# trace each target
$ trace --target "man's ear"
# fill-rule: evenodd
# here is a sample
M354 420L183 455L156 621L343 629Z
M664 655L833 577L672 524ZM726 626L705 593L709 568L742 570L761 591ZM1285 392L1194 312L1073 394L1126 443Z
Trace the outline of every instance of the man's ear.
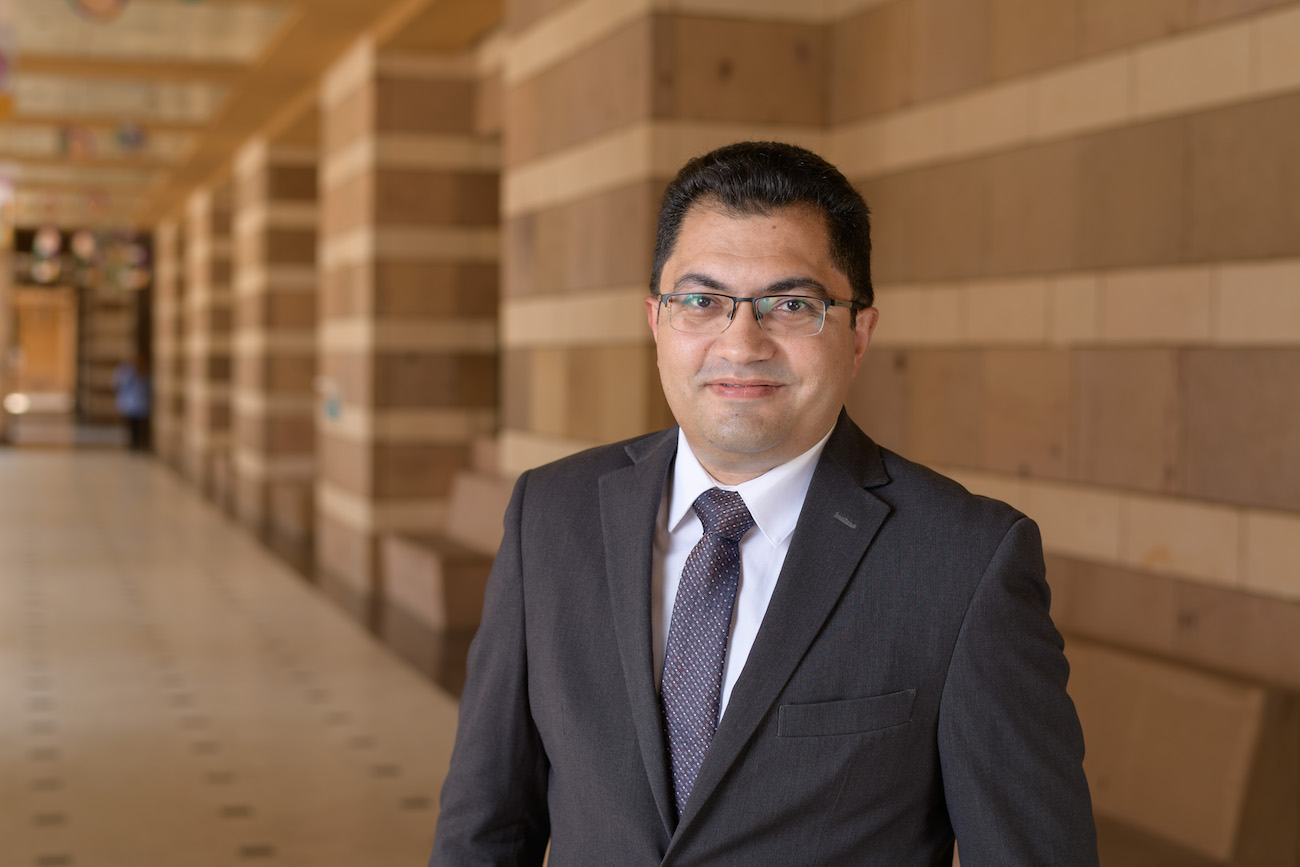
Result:
M857 311L854 331L854 375L856 376L869 345L879 318L879 311L873 306Z
M658 334L658 313L660 305L660 299L656 296L650 296L645 299L645 303L648 323L655 341L657 344Z

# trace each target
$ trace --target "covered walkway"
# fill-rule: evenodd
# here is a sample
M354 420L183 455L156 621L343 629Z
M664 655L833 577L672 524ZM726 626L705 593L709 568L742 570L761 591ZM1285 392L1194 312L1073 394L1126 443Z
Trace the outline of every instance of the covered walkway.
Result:
M159 463L116 452L0 450L0 684L0 830L4 865L93 865L97 867L211 867L252 863L383 867L424 863L432 839L438 793L454 732L455 700L399 660Z

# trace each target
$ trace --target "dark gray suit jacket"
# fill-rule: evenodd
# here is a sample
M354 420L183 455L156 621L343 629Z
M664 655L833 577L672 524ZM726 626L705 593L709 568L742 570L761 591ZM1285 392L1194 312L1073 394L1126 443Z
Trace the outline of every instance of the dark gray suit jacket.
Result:
M956 833L964 865L1097 865L1095 834L1082 762L1083 740L1074 708L1065 691L1068 669L1049 611L1038 528L1008 505L970 494L952 481L879 448L842 414L816 469L774 595L679 822L674 823L663 724L652 668L650 574L656 515L676 446L676 429L583 453L524 474L515 488L471 656L451 769L445 782L431 866L540 864L550 839L550 867L573 865L886 865L949 865Z

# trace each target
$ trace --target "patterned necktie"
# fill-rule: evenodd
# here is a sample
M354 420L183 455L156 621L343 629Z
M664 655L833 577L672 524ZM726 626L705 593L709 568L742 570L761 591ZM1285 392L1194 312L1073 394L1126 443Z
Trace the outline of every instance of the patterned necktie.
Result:
M731 617L740 576L739 541L755 522L738 493L714 488L701 494L693 506L703 525L705 534L688 555L678 586L667 641L661 691L676 805L679 816L684 808L718 722L723 669Z

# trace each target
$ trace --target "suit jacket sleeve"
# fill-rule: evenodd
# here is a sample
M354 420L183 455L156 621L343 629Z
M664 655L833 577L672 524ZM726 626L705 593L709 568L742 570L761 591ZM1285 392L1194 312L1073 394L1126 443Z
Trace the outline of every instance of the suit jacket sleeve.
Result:
M990 865L1098 865L1096 838L1087 784L1082 772L1083 738L1075 709L1065 690L1069 667L1062 653L1063 641L1051 622L1039 533L1034 522L1022 517L1010 527L977 586L959 632L940 704L939 745L945 795L963 867Z
M549 833L546 797L549 764L532 719L528 689L521 529L527 472L517 483L505 517L504 536L488 581L482 621L470 649L467 684L461 698L456 739L448 775L442 790L439 817L430 867L466 867L484 865L542 865Z

